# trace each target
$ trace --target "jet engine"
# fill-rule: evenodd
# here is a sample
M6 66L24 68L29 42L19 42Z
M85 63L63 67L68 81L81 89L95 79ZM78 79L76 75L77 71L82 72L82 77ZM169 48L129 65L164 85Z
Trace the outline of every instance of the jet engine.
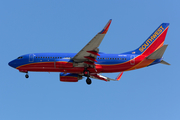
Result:
M81 78L83 77L77 74L67 73L60 73L60 81L65 82L79 82L77 81L83 79Z

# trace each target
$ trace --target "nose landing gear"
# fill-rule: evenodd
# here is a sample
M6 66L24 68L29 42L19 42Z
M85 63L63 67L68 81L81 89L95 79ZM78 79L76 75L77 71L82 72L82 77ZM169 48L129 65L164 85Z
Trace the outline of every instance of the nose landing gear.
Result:
M27 72L25 76L27 78L29 78L29 76Z

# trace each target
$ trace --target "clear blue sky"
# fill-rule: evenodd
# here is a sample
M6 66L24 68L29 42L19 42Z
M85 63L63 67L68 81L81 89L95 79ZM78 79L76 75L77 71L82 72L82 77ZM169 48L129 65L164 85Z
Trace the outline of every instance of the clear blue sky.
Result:
M74 1L50 0L0 0L0 52L1 56L0 69L0 120L65 120L154 120L180 120L180 94L179 61L180 57L179 53L180 49L179 31L180 25L180 0L151 0L147 1L143 0L94 0L86 1L78 0ZM113 19L108 32L100 46L100 51L107 53L120 53L135 49L140 46L153 31L163 22L169 22L170 26L164 43L169 45L164 55L164 60L172 64L168 66L160 64L153 66L133 71L125 72L119 82L106 82L94 79L92 85L88 86L84 79L76 83L64 83L59 81L59 73L43 73L29 72L30 78L26 79L22 73L8 66L8 62L16 58L21 55L29 53L46 52L77 52L85 45L102 29L109 19ZM119 73L102 74L113 78Z

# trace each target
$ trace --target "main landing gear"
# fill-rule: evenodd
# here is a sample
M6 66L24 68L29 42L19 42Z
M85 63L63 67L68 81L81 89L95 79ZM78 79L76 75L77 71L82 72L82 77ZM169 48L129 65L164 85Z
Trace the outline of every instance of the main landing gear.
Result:
M89 86L92 82L91 79L89 77L86 79L86 82Z
M27 78L29 78L29 76L27 72L25 76Z
M90 75L89 72L86 68L84 71L84 76L86 76L87 77L86 82L89 86L92 82L90 78L89 79Z

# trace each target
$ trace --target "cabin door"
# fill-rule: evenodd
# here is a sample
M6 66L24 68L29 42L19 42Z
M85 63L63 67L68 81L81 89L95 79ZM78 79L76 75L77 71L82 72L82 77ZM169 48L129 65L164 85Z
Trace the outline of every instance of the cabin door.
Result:
M30 54L29 57L29 62L34 62L34 54Z
M130 58L131 59L130 62L131 65L135 65L135 55L131 55Z

